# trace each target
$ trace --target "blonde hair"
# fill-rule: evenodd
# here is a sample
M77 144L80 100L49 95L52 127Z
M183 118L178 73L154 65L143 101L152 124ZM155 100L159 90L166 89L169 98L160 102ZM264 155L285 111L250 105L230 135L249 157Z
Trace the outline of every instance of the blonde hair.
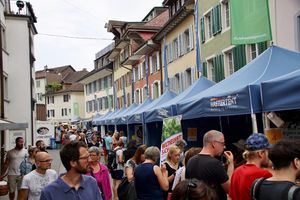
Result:
M253 151L245 150L243 153L243 158L246 160L251 160L258 157L257 153L260 152L264 152L267 150L262 149L264 150L259 150Z
M167 155L167 161L171 161L171 155L172 155L176 152L180 152L180 150L178 146L174 145L172 145L171 147L170 145L169 151Z

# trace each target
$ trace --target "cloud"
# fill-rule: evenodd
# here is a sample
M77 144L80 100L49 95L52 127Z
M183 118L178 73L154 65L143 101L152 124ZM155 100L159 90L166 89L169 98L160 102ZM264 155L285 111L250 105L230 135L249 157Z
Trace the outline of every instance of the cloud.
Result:
M49 68L71 64L77 70L85 68L91 71L94 67L95 54L99 51L104 48L112 42L113 34L107 32L104 26L109 20L132 21L141 21L150 11L155 6L161 6L163 0L112 0L108 1L92 0L87 1L81 0L57 0L43 1L43 3L39 0L30 0L38 21L36 25L38 32L42 34L50 34L71 36L97 38L102 38L107 40L87 40L53 37L42 35L35 35L35 49L36 61L35 66L36 70L43 69L46 64Z

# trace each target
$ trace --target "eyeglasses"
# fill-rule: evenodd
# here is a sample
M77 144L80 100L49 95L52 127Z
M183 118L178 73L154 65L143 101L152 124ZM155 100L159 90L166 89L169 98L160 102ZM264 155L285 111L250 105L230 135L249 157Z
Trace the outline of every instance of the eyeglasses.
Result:
M48 159L46 160L40 160L37 162L47 162L48 163L53 161L53 159Z
M225 140L224 142L215 140L214 142L216 142L224 146L225 146Z
M93 157L99 156L96 154L91 154L88 156Z
M79 157L78 161L79 160L88 160L90 156L90 155L87 156Z

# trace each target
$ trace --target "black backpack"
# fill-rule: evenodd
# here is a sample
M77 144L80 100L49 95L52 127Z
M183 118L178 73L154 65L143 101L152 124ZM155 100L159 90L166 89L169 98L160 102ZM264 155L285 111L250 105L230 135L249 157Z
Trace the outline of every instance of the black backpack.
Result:
M107 166L109 170L116 170L117 168L117 163L118 165L116 158L117 160L116 155L116 151L122 148L117 148L119 149L115 149L114 151L109 151L108 156L108 162Z
M259 178L257 179L256 179L252 185L251 190L251 194L250 192L252 200L259 200L257 199L258 193L263 182L266 178ZM293 197L295 192L299 187L295 185L293 185L288 188L287 187L287 192L288 200L292 200L294 199Z

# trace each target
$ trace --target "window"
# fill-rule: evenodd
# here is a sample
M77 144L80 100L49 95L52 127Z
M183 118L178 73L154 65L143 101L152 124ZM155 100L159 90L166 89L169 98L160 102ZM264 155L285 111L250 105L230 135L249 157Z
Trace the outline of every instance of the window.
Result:
M150 71L153 73L157 72L158 68L158 58L157 53L159 52L155 53L154 53L151 58L151 62L150 60L152 66L151 67L152 70Z
M158 82L154 82L153 85L152 99L155 99L159 97L159 86Z
M230 26L230 6L228 0L224 0L222 3L222 14L223 18L222 16L223 22L223 28L226 28Z
M211 59L207 61L207 76L210 80L215 81L215 72L213 62L213 60Z
M40 80L37 80L36 83L36 87L39 88L40 88Z
M67 95L63 95L63 102L68 102L70 98L70 95L68 93Z
M256 58L257 56L257 48L256 44L250 44L250 59L252 60Z
M206 36L208 37L206 38L211 38L212 36L212 21L211 12L209 12L205 17L206 24L205 29L206 30L208 31Z
M54 96L48 96L47 99L47 103L50 104L54 104Z
M138 88L135 92L135 103L139 104L140 102L140 91Z
M186 81L184 89L188 88L192 83L192 77L191 68L190 68L186 70L185 73L185 83Z
M37 93L37 97L39 101L42 101L43 99L43 94L41 93Z
M112 86L112 75L108 75L110 76L107 76L107 87L111 88Z
M55 117L55 110L48 110L47 113L47 117Z
M145 62L146 62L145 60L142 64L142 77L145 78L146 78L146 66Z
M61 116L67 116L68 115L67 110L67 108L62 108L61 112Z
M131 104L131 102L130 93L127 93L127 106L128 108Z
M234 73L234 69L233 56L232 50L228 50L230 51L225 52L225 75L228 76Z
M148 90L147 86L144 86L143 89L143 101L145 101L148 95L147 92L148 94Z
M93 84L93 93L94 93L98 90L97 85L97 81L94 81Z

